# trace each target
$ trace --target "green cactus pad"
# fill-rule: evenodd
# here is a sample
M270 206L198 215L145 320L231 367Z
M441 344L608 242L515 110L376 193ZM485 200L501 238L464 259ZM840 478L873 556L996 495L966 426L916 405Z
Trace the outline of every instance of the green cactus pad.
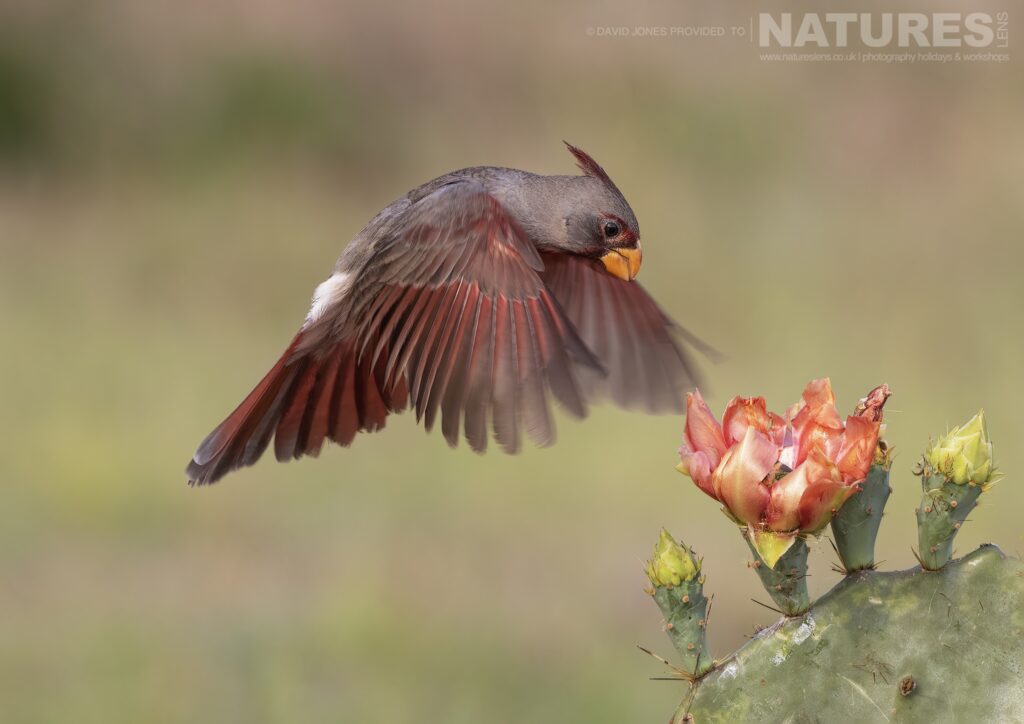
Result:
M777 560L773 568L762 558L748 531L744 531L744 538L755 557L753 566L767 592L782 613L790 616L802 614L811 606L806 582L808 549L806 541L799 537L794 537L792 543Z
M933 573L917 568L899 572L862 571L847 577L820 600L806 616L784 619L765 630L689 689L673 723L750 722L1001 722L1024 721L1024 686L1020 683L1024 664L1024 563L1004 557L995 546L987 545Z
M698 578L690 581L684 581L678 585L669 587L658 585L654 588L654 599L661 610L665 620L665 629L682 662L680 669L693 678L699 678L713 667L713 660L706 643L706 622L708 601L703 592L703 578Z
M980 495L983 491L983 486L975 484L957 484L941 473L929 475L922 474L923 495L917 513L919 540L918 556L923 566L930 570L940 569L952 559L954 539L960 527L975 506Z
M884 464L873 464L870 469L860 491L847 500L833 519L831 523L834 540L843 566L848 573L875 567L874 554L875 544L885 505L891 492L888 466Z

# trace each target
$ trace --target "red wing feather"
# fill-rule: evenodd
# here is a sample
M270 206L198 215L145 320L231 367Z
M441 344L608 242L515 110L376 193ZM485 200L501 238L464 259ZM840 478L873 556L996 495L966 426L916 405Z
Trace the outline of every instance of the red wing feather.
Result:
M347 446L358 432L382 429L389 414L413 405L429 430L440 410L444 436L451 446L458 442L460 421L470 446L479 452L487 448L489 424L497 441L508 453L519 450L522 424L530 438L544 446L554 440L554 429L547 406L548 392L573 415L584 416L587 408L578 375L582 366L600 373L603 368L538 275L543 266L536 249L503 207L474 181L445 185L415 204L391 239L381 240L370 262L346 289L347 297L308 321L286 352L244 402L201 444L187 470L191 483L210 484L231 470L256 462L274 435L276 456L281 461L319 453L325 438Z
M283 356L238 408L213 431L199 447L186 471L191 484L211 484L232 470L255 463L274 436L276 458L281 461L318 454L326 437L342 445L349 445L359 430L373 431L383 428L388 413L401 411L409 403L404 383L391 390L386 403L380 389L384 369L373 369L368 360L358 363L352 344L340 343L331 348L326 357L318 359L308 353L293 359L295 349L302 335L301 331Z
M666 315L638 283L625 281L607 273L599 261L565 255L545 253L543 279L553 295L558 299L587 347L592 350L608 372L607 376L582 375L588 394L607 395L618 405L628 408L639 408L652 413L683 411L684 391L696 385L698 380L695 365L676 337L683 337L703 351L713 352Z

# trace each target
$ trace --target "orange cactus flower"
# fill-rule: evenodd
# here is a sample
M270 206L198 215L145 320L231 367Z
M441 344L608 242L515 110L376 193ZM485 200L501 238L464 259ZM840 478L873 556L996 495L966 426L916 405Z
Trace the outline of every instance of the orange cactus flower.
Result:
M790 409L787 419L768 411L763 397L734 397L728 405L720 425L698 390L688 396L685 430L678 469L689 476L703 492L721 502L731 518L756 532L786 537L819 532L865 478L873 458L882 424L879 406L876 414L850 417L845 420L838 414L830 381L826 377L807 384L800 401Z

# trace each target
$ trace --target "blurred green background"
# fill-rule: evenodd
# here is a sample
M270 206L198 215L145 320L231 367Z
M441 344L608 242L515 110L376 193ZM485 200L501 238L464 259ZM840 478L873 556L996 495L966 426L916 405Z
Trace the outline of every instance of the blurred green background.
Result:
M961 552L991 539L1013 553L1021 548L1022 341L1024 194L1024 89L1020 62L888 65L765 62L742 40L588 37L590 26L748 24L753 8L708 9L662 0L631 5L524 2L485 8L477 3L181 2L8 2L0 6L0 324L4 332L0 421L6 477L0 512L0 718L6 722L662 722L683 693L635 643L669 654L640 566L664 524L703 553L714 605L709 639L722 656L773 615L749 600L766 598L744 563L749 553L715 505L673 469L683 420L598 408L584 425L561 418L559 445L513 457L453 450L403 416L345 451L331 446L316 463L261 464L209 489L188 489L181 471L197 443L244 395L282 351L345 242L383 205L418 183L457 167L492 163L557 174L573 169L562 138L586 148L611 172L641 218L647 259L641 280L673 315L729 357L707 368L709 401L718 413L732 394L763 394L782 411L812 377L830 374L844 409L882 380L893 386L887 436L899 452L880 554L886 568L911 566L918 481L908 472L929 436L985 407L1006 481L989 494L958 538ZM835 584L824 540L812 555L813 592Z

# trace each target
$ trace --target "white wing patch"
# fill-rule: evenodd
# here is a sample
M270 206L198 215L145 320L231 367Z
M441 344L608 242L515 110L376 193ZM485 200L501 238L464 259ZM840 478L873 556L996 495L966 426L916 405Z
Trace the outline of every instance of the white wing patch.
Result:
M317 286L313 295L312 304L306 319L307 323L316 322L336 302L343 298L350 286L351 275L346 272L336 272L326 280Z

